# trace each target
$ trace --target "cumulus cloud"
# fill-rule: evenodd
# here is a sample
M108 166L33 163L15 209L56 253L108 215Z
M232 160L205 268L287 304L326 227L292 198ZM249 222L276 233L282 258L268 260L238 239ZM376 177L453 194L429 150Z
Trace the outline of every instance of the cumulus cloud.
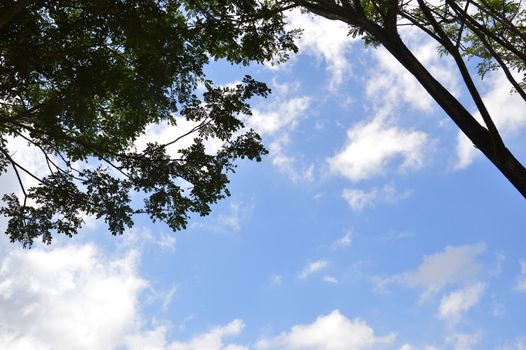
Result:
M252 116L248 119L247 124L256 130L260 135L271 135L286 128L292 128L296 126L298 121L305 113L309 107L311 101L309 97L305 96L299 96L265 105L265 109L259 108L254 108L252 112Z
M126 337L126 345L128 350L141 350L145 349L160 350L200 350L204 349L211 350L248 350L248 348L242 345L225 343L225 338L231 337L239 335L245 326L242 320L236 319L225 325L213 327L206 332L199 334L184 342L177 341L167 342L167 337L168 327L161 325L152 330L131 334Z
M424 155L423 151L428 139L427 134L423 132L403 129L386 120L381 115L368 122L361 122L348 130L346 145L335 155L327 160L333 172L346 177L353 181L364 180L385 173L386 168L397 159L402 159L399 170L419 169L424 163Z
M305 52L312 55L319 60L325 61L327 65L327 70L330 75L329 89L335 90L350 74L351 66L345 55L349 52L353 42L357 40L348 35L349 27L345 24L339 21L331 21L321 17L303 13L298 10L288 12L287 17L288 23L287 30L299 28L304 30L297 44L301 53Z
M524 100L517 94L510 93L511 88L505 76L500 72L496 72L485 78L489 86L489 90L483 97L487 108L501 134L505 137L512 138L517 135L526 125L526 110L524 107ZM456 169L462 169L467 167L472 163L479 152L473 145L473 144L463 133L459 132L457 138L456 153L457 151L457 160L455 166ZM476 119L484 126L479 112L475 113Z
M248 350L248 348L244 346L236 344L224 344L224 338L239 335L245 326L243 320L237 319L223 326L218 326L214 327L207 332L199 335L186 342L174 342L170 343L167 349L174 350L200 350L204 349L217 350ZM138 350L142 348L135 348Z
M479 302L485 287L484 283L479 282L474 284L473 284L452 292L442 298L439 308L439 318L454 324L461 320L462 314L466 312Z
M150 329L143 328L148 322L141 313L139 299L143 291L152 289L147 281L140 277L138 271L139 252L132 249L118 257L109 257L92 244L77 245L69 244L48 249L36 247L29 251L14 250L9 252L0 261L0 348L17 350L36 349L102 349L126 348L132 350L152 349L161 350L247 350L245 346L225 342L225 338L239 335L244 327L243 320L236 319L226 324L212 327L206 332L197 335L187 341L167 341L168 325L162 323ZM177 289L173 287L162 293L154 292L153 298L159 298L162 303L161 307L166 308Z
M273 338L260 340L255 347L258 349L288 349L292 350L296 349L307 350L346 350L379 349L391 344L396 336L392 333L385 336L376 336L373 329L363 321L359 319L355 319L351 320L342 315L339 310L334 310L330 314L318 317L313 323L293 326L288 332L284 332Z
M124 335L136 328L139 294L147 286L147 282L138 276L136 269L137 261L137 253L133 251L121 258L108 258L101 254L93 244L79 246L71 245L54 249L49 251L37 248L27 251L13 250L1 260L0 277L0 308L2 315L0 322L0 348L7 349L113 349L120 345Z
M306 278L312 274L325 268L328 266L328 262L325 260L317 260L317 261L307 264L302 270L299 275L300 279L304 279Z
M396 202L405 199L410 195L410 191L398 192L393 186L386 185L381 188L375 187L368 191L360 189L355 189L347 188L342 191L342 196L354 211L360 211L368 207L373 207L377 202L390 203Z
M376 287L379 289L385 288L388 284L397 283L412 288L422 289L423 291L421 298L424 300L428 297L438 292L448 285L474 282L480 274L483 267L478 258L485 250L485 245L481 243L477 244L456 246L447 246L443 251L424 257L423 262L418 266L416 270L384 278L378 278Z

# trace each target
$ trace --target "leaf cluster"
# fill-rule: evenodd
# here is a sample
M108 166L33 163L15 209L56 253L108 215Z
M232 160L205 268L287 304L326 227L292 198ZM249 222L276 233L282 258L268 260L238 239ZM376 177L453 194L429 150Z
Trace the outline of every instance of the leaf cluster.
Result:
M86 215L103 218L112 234L120 234L133 224L133 215L144 214L155 220L165 221L174 231L185 228L191 214L208 215L211 204L227 196L228 173L234 171L236 158L247 158L259 161L266 152L258 134L244 127L242 119L250 114L248 100L255 96L266 97L271 90L248 76L236 87L217 87L204 76L203 69L212 60L225 59L233 63L265 62L277 58L286 59L289 52L297 50L293 42L294 32L285 32L282 13L273 11L271 3L252 1L91 0L81 1L59 0L14 1L7 0L0 3L0 172L11 170L19 180L19 193L5 193L0 213L9 219L6 234L13 240L29 247L38 236L46 243L51 243L53 232L71 236L81 228ZM176 126L182 117L196 125L189 133L174 136L173 140L165 144L154 142L139 152L134 145L150 125L158 124ZM47 175L40 176L26 165L9 147L13 139L19 139L36 148L47 165ZM215 153L207 150L204 143L212 139L219 139L223 146ZM180 147L183 137L193 141L189 147ZM28 188L25 178L31 178L39 184ZM145 197L138 205L135 192Z

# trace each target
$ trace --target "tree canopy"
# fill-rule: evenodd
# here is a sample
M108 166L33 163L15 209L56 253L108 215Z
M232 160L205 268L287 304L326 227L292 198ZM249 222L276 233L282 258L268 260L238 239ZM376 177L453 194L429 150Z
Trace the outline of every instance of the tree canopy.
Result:
M286 60L289 53L295 51L294 38L299 32L284 30L287 11L294 8L348 24L349 35L362 37L367 45L384 46L420 83L468 138L526 198L526 170L508 150L482 98L466 60L472 58L478 65L478 72L482 77L489 71L501 68L516 93L526 101L526 11L519 0L206 0L162 0L130 1L106 0L70 1L2 1L0 12L0 172L12 170L18 178L21 194L5 194L0 212L9 219L6 234L29 247L37 236L49 244L53 232L72 236L82 225L84 215L92 215L104 219L114 235L133 225L133 215L146 214L153 220L163 220L174 230L184 228L191 213L208 215L211 204L227 195L228 172L233 171L238 157L259 160L265 151L256 132L244 128L241 116L250 114L248 99L254 96L268 96L269 88L247 76L235 87L221 87L206 78L203 68L212 60L223 59L235 64ZM436 42L442 53L452 57L482 119L482 123L426 69L405 44L398 30L403 26L417 27ZM142 151L134 144L149 126L158 123L177 125L181 118L193 123L194 128L165 144L151 142ZM38 176L30 171L9 147L13 139L21 139L39 149L48 166L47 176ZM167 149L178 145L182 138L192 138L192 145L179 150L175 158ZM217 152L208 152L204 144L211 139L220 139L223 145ZM32 177L38 185L28 188L24 183L23 176ZM145 193L144 201L138 204L132 197L133 192Z
M267 96L269 90L266 85L246 76L239 85L231 87L215 86L203 73L204 66L212 60L225 59L233 63L261 62L285 58L288 51L295 49L291 35L283 30L283 17L277 14L263 21L245 21L243 17L267 10L265 5L257 5L256 1L106 1L23 1L2 1L0 11L0 172L12 170L18 179L21 194L5 193L0 213L9 218L6 235L28 247L37 236L50 244L53 232L70 236L80 229L87 214L104 219L111 233L120 234L133 224L133 215L146 214L153 220L163 220L174 230L185 228L190 213L209 214L211 204L227 195L228 172L233 172L237 158L260 159L266 152L256 132L245 129L240 116L251 114L247 100L254 96ZM143 151L137 149L135 142L148 126L157 123L176 125L183 118L195 126L183 135L175 135L170 143L150 142ZM38 176L9 146L15 138L21 139L40 150L48 168L47 176ZM168 148L178 146L182 138L192 138L192 145L178 151L175 158ZM210 139L219 139L223 146L216 152L206 151L205 142ZM143 203L133 203L132 192L146 193ZM38 185L27 188L24 177L35 179ZM231 13L237 13L237 18L221 21Z

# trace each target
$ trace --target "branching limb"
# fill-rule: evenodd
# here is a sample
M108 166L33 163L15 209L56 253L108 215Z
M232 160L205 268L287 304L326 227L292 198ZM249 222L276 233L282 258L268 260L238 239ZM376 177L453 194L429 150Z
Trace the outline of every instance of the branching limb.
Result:
M502 158L505 147L501 137L478 91L464 62L461 55L442 28L436 21L424 0L417 0L424 14L430 22L437 33L442 39L442 42L445 48L453 57L461 74L465 84L477 107L490 133L493 144L493 150L495 153L497 160Z

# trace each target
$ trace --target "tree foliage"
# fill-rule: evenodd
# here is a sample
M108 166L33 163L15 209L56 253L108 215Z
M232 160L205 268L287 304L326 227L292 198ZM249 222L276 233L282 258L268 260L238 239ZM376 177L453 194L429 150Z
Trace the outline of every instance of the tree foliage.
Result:
M288 52L295 49L291 34L283 30L283 18L279 13L264 19L247 21L244 17L268 11L267 5L251 1L176 1L138 0L134 1L90 0L85 1L3 0L0 6L0 172L12 171L18 177L20 192L5 194L0 212L9 219L6 233L11 239L29 247L37 237L50 244L53 232L70 236L78 231L87 215L103 218L112 234L119 234L132 225L134 214L146 214L153 220L163 220L174 230L185 228L190 214L208 215L211 204L227 195L228 173L234 170L236 158L260 160L266 152L256 132L245 129L240 116L250 115L248 100L254 96L267 96L269 90L266 85L246 76L240 84L232 87L215 86L203 73L203 68L212 60L225 59L233 63L261 62L285 58ZM148 126L158 123L177 125L184 118L195 126L183 135L177 135L167 144L152 142L143 150L138 150L135 143ZM8 147L18 138L39 150L48 167L46 176L40 176L16 155L16 150ZM223 145L216 153L207 151L205 144L211 139L220 139ZM173 153L168 147L178 147L183 138L192 138L192 145ZM144 201L137 204L133 192L144 193ZM38 183L32 187L27 185L27 176Z
M208 215L211 204L227 195L228 172L233 171L237 157L259 160L265 152L258 135L253 130L245 131L240 115L251 115L247 100L254 96L265 96L270 92L266 86L248 77L235 87L221 87L206 79L202 68L212 60L224 59L237 64L285 60L295 48L293 40L298 31L284 31L286 11L295 8L347 24L350 35L363 37L366 44L385 47L415 78L481 152L503 173L522 195L526 197L526 170L506 147L465 60L474 59L481 77L495 69L502 70L515 91L526 101L526 10L519 0L119 0L54 1L40 0L2 0L0 11L0 171L12 170L19 180L22 195L7 194L0 212L9 218L7 233L11 239L30 246L37 236L49 244L53 232L72 236L82 225L84 215L94 215L105 220L114 235L133 225L133 215L146 214L153 220L162 220L175 230L184 228L191 213ZM482 123L430 73L405 44L398 30L404 26L414 26L434 40L442 53L452 57L482 119ZM142 151L133 145L147 127L156 123L177 124L180 117L192 122L196 127L166 144L151 143ZM7 148L14 139L22 139L40 150L50 171L43 178L34 174ZM194 139L192 145L179 151L175 159L166 148L179 144L183 137ZM217 153L206 152L205 142L212 138L220 139L224 144ZM24 186L23 175L33 177L38 184L30 189ZM144 201L139 206L131 199L134 192L145 193Z
M524 197L526 197L526 170L506 147L479 91L474 77L468 68L466 59L475 58L478 66L478 73L482 78L489 71L499 69L503 71L514 90L526 102L526 9L520 0L296 0L294 1L276 1L277 6L289 8L291 4L328 19L340 21L349 25L350 35L362 36L366 44L382 45L418 80L423 87L470 140L501 172ZM442 53L449 55L453 58L467 90L483 120L481 125L462 103L449 92L414 55L404 42L398 30L404 26L414 26L434 40Z

